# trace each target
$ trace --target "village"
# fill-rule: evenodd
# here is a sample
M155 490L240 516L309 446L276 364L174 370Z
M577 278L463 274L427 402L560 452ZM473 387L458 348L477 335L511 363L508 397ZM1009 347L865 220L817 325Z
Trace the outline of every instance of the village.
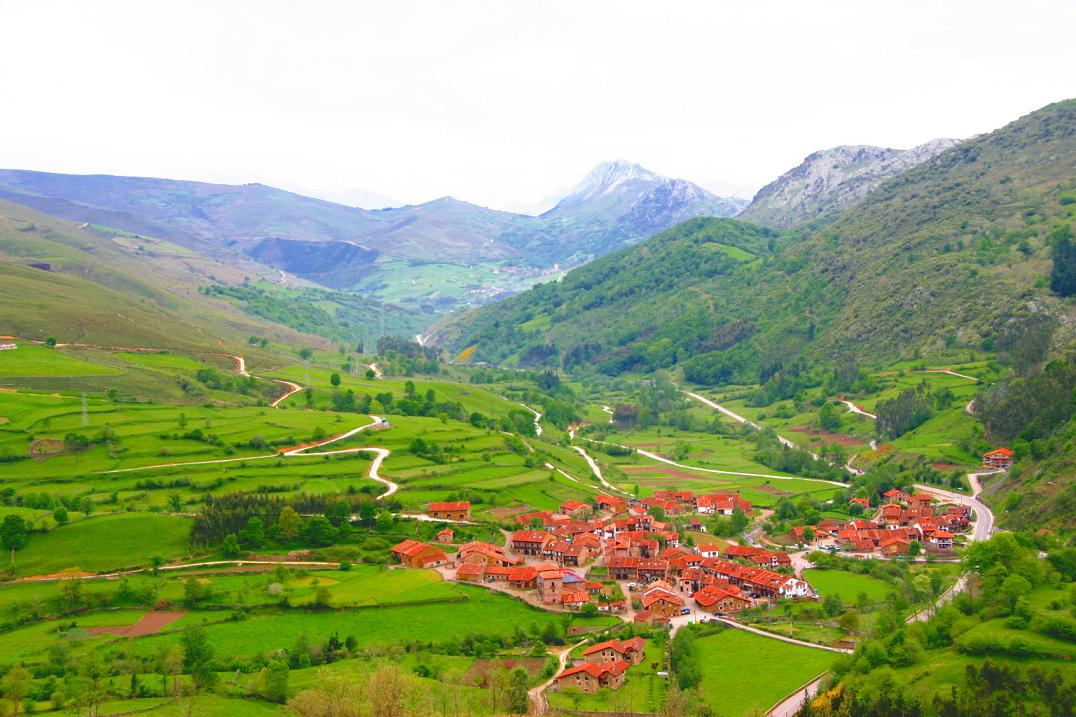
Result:
M941 504L929 493L890 489L874 501L860 496L848 501L848 520L824 518L816 526L796 526L785 539L789 552L771 540L772 550L758 545L740 545L726 540L687 545L681 542L681 529L705 533L702 517L741 513L748 517L759 517L751 503L736 493L695 494L690 491L657 490L649 497L632 500L601 494L591 502L565 501L557 511L537 510L515 515L515 530L503 529L503 545L480 541L456 543L452 523L471 523L471 505L466 502L430 502L425 519L448 522L431 543L407 539L391 549L400 567L438 570L445 579L475 584L508 594L548 611L614 615L641 628L675 630L683 625L714 620L735 624L735 615L754 608L772 608L780 600L802 602L822 599L806 578L812 565L805 557L810 550L842 551L854 556L906 560L923 550L934 557L952 556L955 537L968 530L973 518L967 505ZM642 638L621 642L610 640L587 648L555 676L551 689L570 687L589 693L601 688L619 689L629 668L642 659Z

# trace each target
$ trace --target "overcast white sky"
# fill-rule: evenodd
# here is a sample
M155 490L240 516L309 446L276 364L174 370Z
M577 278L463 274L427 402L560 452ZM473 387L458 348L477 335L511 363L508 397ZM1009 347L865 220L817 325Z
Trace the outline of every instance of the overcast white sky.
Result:
M818 148L853 142L906 148L938 136L963 137L993 129L1044 104L1076 95L1076 1L882 1L612 2L431 2L109 1L0 0L0 109L0 166L66 172L146 175L236 183L256 181L331 197L362 188L412 203L448 195L494 207L538 200L574 182L600 160L626 158L659 172L747 195Z

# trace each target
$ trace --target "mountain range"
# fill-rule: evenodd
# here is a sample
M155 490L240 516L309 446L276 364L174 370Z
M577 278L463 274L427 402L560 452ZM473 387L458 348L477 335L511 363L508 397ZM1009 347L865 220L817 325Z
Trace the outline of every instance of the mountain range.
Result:
M828 171L856 179L818 183L814 198L801 200L782 179L759 194L752 206L785 192L797 201L787 214L770 214L770 224L795 226L808 213L828 220L792 233L732 219L692 219L645 242L618 250L572 271L559 282L542 284L509 300L443 321L432 334L454 354L465 349L479 361L618 374L682 366L696 383L758 382L805 357L817 365L847 354L862 362L915 356L950 344L986 345L1033 316L1055 317L1062 328L1073 326L1073 309L1048 288L1054 240L1073 233L1073 191L1076 181L1076 100L1045 107L996 131L939 151L938 142L909 156L888 151L861 151L843 149L827 161L820 152L798 176L822 176ZM918 164L883 182L878 176L913 159ZM852 171L857 163L875 169Z
M862 200L882 182L929 160L960 142L954 139L936 139L910 149L904 150L863 145L845 145L812 153L800 164L765 186L757 193L748 207L739 215L739 219L778 228L791 228L832 216Z
M633 241L638 241L694 215L734 215L744 206L742 200L720 198L685 180L666 178L626 162L603 163L552 209L539 217L492 210L446 196L423 204L371 211L304 196L260 184L228 185L163 179L101 175L70 175L18 170L0 170L0 196L62 218L165 239L203 254L224 259L237 253L334 288L348 288L378 268L372 265L380 255L409 261L466 263L507 261L530 269L577 264ZM338 243L361 246L367 252L350 258L345 268L334 261L344 249L313 248L300 264L288 260L289 252L266 252L264 241Z

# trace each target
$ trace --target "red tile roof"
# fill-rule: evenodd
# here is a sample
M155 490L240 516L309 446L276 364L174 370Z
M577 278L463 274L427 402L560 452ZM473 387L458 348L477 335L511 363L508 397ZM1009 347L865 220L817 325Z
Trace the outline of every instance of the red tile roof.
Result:
M428 511L448 512L453 511L470 511L470 502L432 502L428 504Z

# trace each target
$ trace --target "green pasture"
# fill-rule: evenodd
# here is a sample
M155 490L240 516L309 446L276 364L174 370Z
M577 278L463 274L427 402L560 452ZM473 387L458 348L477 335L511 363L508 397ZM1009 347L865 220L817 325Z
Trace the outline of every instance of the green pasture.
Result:
M314 644L323 643L332 634L355 636L360 645L399 645L411 642L438 643L457 640L468 635L510 635L519 627L527 630L532 623L540 628L549 623L560 626L564 617L529 606L518 600L477 587L458 585L459 601L360 609L316 611L300 610L254 610L244 620L210 623L223 617L219 612L193 613L187 617L206 619L205 632L219 654L248 657L278 649L289 649L303 634ZM131 644L136 654L153 655L161 643L170 644L178 641L178 635L165 634L139 638ZM581 624L611 625L617 622L616 618L603 617L590 619L574 618Z
M25 547L16 552L14 570L20 576L48 574L66 570L77 570L95 572L147 565L155 555L166 559L186 555L188 551L188 539L192 520L185 517L138 513L124 513L98 516L57 527L45 533L32 533Z
M822 598L832 594L840 597L844 603L855 603L860 594L866 594L872 604L884 601L888 594L895 589L883 580L867 575L858 574L840 570L818 568L805 571L803 576L815 589Z
M731 717L740 717L756 710L764 712L789 693L830 667L836 657L834 653L787 643L734 629L726 629L718 633L697 639L695 645L702 677L700 688L703 700L717 713Z
M0 351L0 378L13 377L54 377L109 375L121 373L118 370L88 362L67 354L63 349L49 348L45 346L22 341L12 341L4 339L0 343L16 343L17 349Z

